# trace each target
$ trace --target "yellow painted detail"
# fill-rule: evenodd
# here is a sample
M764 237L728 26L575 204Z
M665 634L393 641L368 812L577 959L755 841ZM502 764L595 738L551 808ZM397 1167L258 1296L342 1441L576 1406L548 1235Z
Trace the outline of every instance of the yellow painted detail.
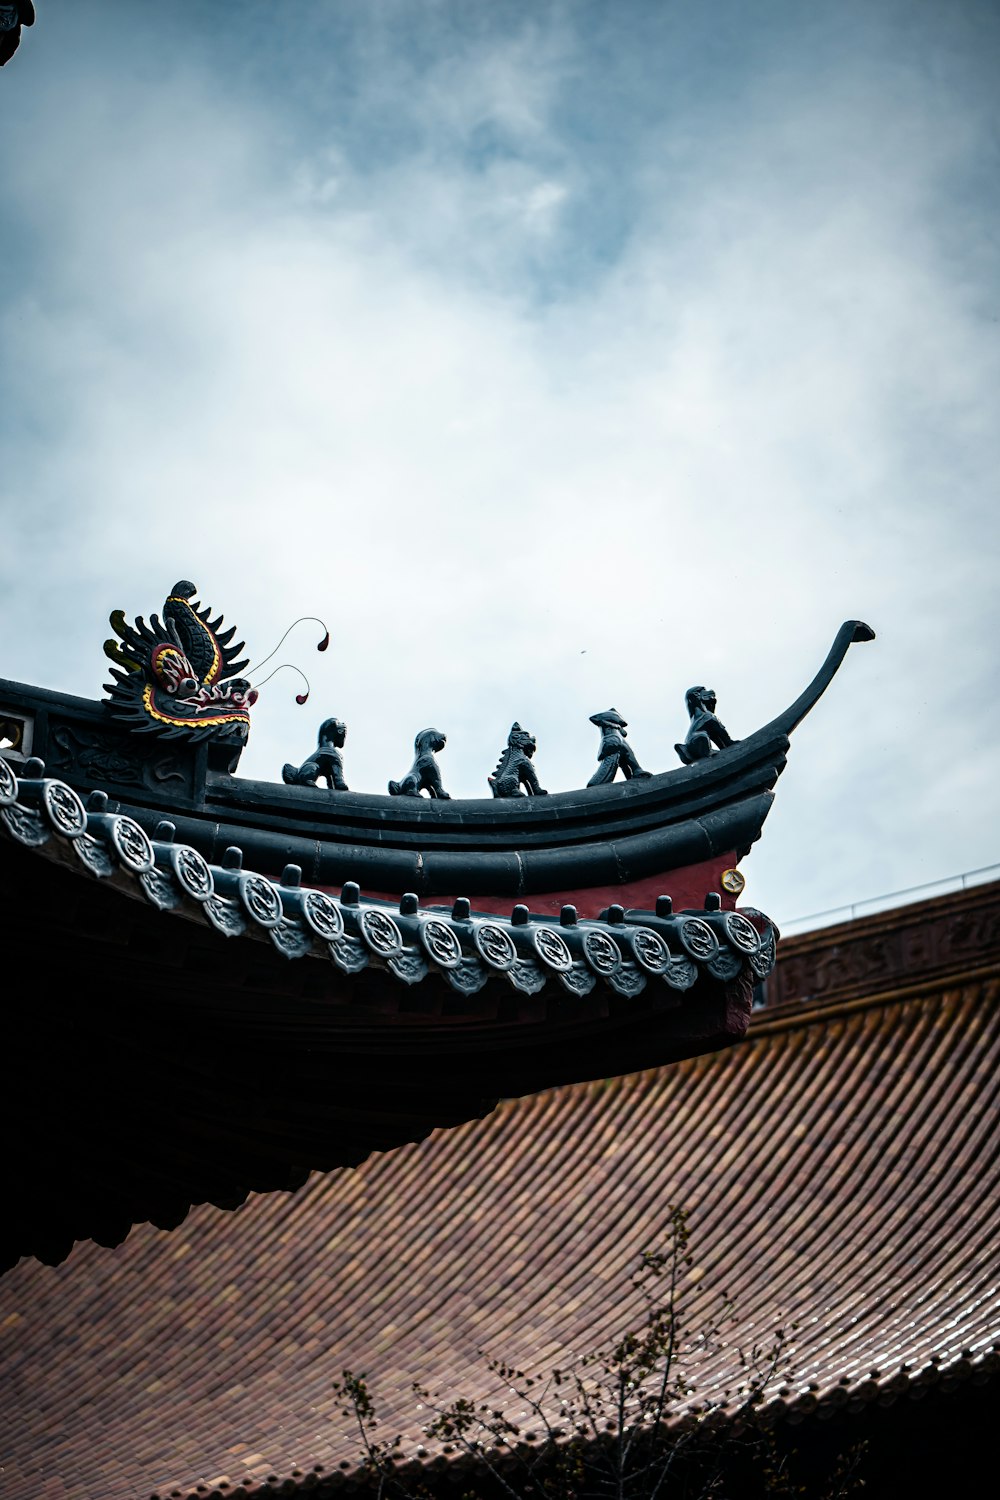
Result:
M148 683L143 692L143 705L150 716L165 724L201 728L209 724L213 725L232 722L249 724L249 712L186 718L174 715L165 715L153 707L152 700L153 687Z
M721 884L728 894L738 895L744 890L746 882L745 878L738 869L731 868L724 871L721 876Z

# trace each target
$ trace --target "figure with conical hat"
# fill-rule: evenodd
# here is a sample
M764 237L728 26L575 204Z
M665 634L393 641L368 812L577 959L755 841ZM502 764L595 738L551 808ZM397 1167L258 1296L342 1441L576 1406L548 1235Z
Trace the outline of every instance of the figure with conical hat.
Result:
M587 784L589 788L614 781L617 771L621 770L626 779L647 777L652 774L641 767L632 748L627 741L627 722L615 708L591 716L590 721L598 727L602 734L598 753L599 766Z

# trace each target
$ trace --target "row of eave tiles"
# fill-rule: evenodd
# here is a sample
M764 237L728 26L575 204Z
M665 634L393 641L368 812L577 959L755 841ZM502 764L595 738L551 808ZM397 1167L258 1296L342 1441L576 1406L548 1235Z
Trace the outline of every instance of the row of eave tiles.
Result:
M474 993L498 974L529 995L556 978L571 994L586 995L600 979L623 996L637 995L652 979L680 992L693 987L702 972L727 983L748 967L754 980L767 978L775 959L775 935L766 918L755 913L756 927L743 914L719 911L647 917L641 925L627 922L622 908L616 908L617 921L577 921L575 910L566 906L561 922L531 916L526 906L516 906L511 919L473 917L467 901L456 903L452 913L420 911L416 895L405 895L394 912L383 902L364 900L356 883L345 886L341 899L301 884L301 871L290 865L279 883L243 869L240 849L229 849L222 865L209 864L196 850L174 843L172 825L164 819L152 840L132 818L107 811L108 799L103 792L92 792L86 806L68 784L45 776L41 761L29 762L22 778L0 757L0 829L25 846L43 848L53 837L73 851L88 874L136 889L156 908L200 914L225 937L249 935L269 940L288 959L321 952L349 974L375 963L410 985L437 971L462 993Z
M992 981L766 1029L729 1051L601 1084L576 1085L505 1104L486 1118L309 1182L298 1194L251 1198L235 1215L201 1206L172 1234L141 1227L114 1253L83 1244L57 1269L24 1262L0 1283L6 1500L262 1493L324 1480L357 1457L357 1443L340 1414L330 1384L344 1366L366 1371L383 1404L387 1429L422 1438L409 1386L417 1378L437 1391L494 1398L480 1350L544 1372L610 1340L636 1317L623 1285L640 1251L659 1246L672 1203L688 1208L695 1265L687 1287L695 1325L726 1291L737 1306L732 1349L794 1323L794 1379L778 1400L788 1415L921 1392L935 1382L995 1371L1000 1363L1000 1182L996 1122L1000 1091L1000 983ZM720 1392L733 1375L731 1352L699 1372L700 1397Z

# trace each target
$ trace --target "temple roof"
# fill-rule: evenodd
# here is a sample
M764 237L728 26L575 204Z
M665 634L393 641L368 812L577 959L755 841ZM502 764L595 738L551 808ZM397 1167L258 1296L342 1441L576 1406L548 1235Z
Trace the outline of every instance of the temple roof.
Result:
M7 1174L8 1210L0 1231L0 1269L26 1254L58 1262L80 1237L116 1245L138 1221L173 1228L194 1201L234 1208L250 1191L297 1188L312 1170L354 1165L368 1155L484 1113L500 1098L714 1050L743 1034L749 1021L752 986L772 970L776 937L766 917L723 910L717 893L700 912L674 912L666 896L649 912L612 907L602 917L582 920L568 903L556 920L517 903L506 916L476 912L461 897L449 908L424 907L413 892L393 903L366 897L349 881L337 895L304 883L300 868L288 864L276 880L243 867L241 849L230 845L216 864L175 839L171 822L158 822L152 838L97 790L86 801L33 758L15 772L0 758L0 897L13 914L4 952L25 989L11 1016L10 1055L18 1060L1 1105L8 1132L24 1136ZM48 1191L53 1172L64 1176L59 1193ZM38 1078L47 1080L44 1109L39 1104Z
M420 1440L409 1381L461 1395L490 1394L482 1351L541 1369L579 1355L622 1329L630 1313L616 1292L631 1261L663 1235L672 1203L690 1210L693 1315L725 1289L737 1306L733 1345L795 1321L794 1383L777 1399L790 1418L818 1410L859 1410L982 1377L1000 1366L1000 1164L995 1123L1000 1085L1000 886L990 886L785 942L766 1007L755 1014L747 1039L724 1051L621 1078L569 1086L502 1103L493 1114L306 1183L296 1194L253 1197L233 1215L204 1205L171 1234L141 1226L114 1252L83 1243L58 1268L25 1261L0 1281L0 1325L4 1330L4 1493L12 1500L73 1500L270 1492L334 1479L358 1453L330 1386L344 1366L366 1371L392 1422ZM266 1105L266 1092L229 1078L234 1122L253 1120ZM701 1376L708 1394L726 1382L723 1354ZM47 1191L67 1189L54 1172Z

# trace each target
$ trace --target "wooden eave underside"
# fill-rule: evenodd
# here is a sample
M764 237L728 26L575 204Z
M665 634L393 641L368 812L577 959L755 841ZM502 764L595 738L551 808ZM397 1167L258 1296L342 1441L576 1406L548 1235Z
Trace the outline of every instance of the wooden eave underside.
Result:
M235 1208L250 1192L296 1189L314 1171L355 1165L369 1155L483 1114L500 1098L712 1050L741 1036L750 1015L750 977L723 983L704 974L684 996L658 981L627 997L585 975L590 992L570 995L554 978L535 994L519 993L499 974L470 995L459 992L433 972L411 987L383 968L343 975L330 961L307 956L289 962L260 935L227 939L199 919L156 910L111 885L0 839L0 899L9 915L4 945L9 973L23 976L21 993L9 999L6 1036L11 1068L3 1098L8 1138L19 1140L8 1166L8 1206L0 1231L0 1268L27 1254L56 1263L79 1238L117 1245L135 1222L175 1227L195 1202Z

